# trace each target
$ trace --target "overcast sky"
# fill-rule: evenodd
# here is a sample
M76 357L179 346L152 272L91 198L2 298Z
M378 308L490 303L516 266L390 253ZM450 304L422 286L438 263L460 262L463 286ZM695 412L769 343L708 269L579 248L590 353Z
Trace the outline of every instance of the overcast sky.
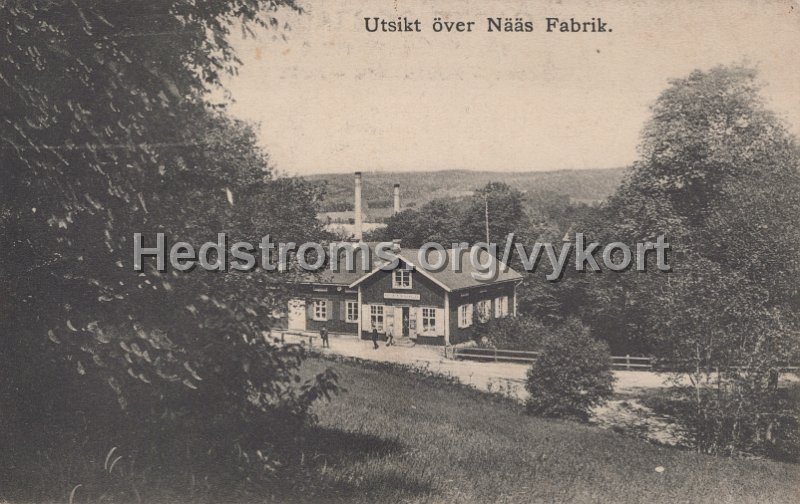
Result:
M380 170L415 170L460 169L516 171L625 166L634 160L640 131L651 104L671 78L686 76L693 69L746 61L758 67L769 103L797 134L800 124L800 13L792 0L770 3L738 0L706 1L524 2L483 0L478 2L349 0L338 2L307 1L305 15L280 14L291 26L285 41L268 31L235 43L244 66L226 85L235 101L231 110L236 116L260 123L260 138L279 170L294 174ZM545 33L544 17L589 19L600 16L612 33ZM392 19L401 16L421 20L423 33L367 33L363 18L376 16ZM528 18L534 22L534 33L486 33L486 16ZM476 22L473 33L434 33L430 27L434 17Z

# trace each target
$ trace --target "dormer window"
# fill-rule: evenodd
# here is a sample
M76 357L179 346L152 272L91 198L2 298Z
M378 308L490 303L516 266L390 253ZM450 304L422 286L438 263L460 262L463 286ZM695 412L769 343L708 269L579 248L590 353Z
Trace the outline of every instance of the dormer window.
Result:
M412 289L412 279L410 270L402 269L398 269L393 271L393 288L398 289Z

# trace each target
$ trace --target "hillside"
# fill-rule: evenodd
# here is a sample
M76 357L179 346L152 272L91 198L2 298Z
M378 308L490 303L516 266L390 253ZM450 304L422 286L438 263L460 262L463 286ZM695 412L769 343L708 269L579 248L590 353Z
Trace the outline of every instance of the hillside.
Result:
M456 198L469 195L473 190L493 181L504 182L521 191L528 193L551 193L568 196L571 200L581 202L597 202L605 199L613 193L619 185L624 174L625 168L584 170L564 170L541 172L499 172L455 170L424 172L363 172L363 197L369 208L391 208L393 184L400 183L403 207L418 206L434 198ZM328 189L323 211L351 209L353 197L353 173L309 175L305 179L325 184Z
M437 502L444 503L500 502L511 503L552 502L676 503L681 502L793 503L800 501L800 466L769 461L720 458L659 446L602 429L566 421L549 420L528 416L519 405L419 372L414 373L388 364L340 362L311 359L306 364L306 374L332 366L346 391L328 403L321 403L314 409L321 423L309 437L302 459L306 461L303 479L296 484L307 492L296 496L298 502ZM299 476L295 467L286 469L286 473Z

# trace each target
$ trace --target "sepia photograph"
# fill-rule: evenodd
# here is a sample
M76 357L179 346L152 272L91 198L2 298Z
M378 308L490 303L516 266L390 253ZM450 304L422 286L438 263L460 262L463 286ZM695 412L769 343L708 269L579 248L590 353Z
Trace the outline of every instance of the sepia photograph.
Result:
M800 0L0 0L0 504L444 503L795 504L800 502Z

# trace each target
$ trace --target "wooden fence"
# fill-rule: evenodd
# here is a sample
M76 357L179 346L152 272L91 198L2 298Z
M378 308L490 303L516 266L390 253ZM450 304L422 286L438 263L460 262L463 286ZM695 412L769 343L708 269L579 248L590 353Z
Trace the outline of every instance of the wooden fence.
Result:
M627 355L625 356L612 356L612 366L614 369L631 370L653 370L653 365L651 357L640 357Z
M540 353L533 351L511 350L493 348L473 347L458 347L452 349L452 358L456 359L471 360L485 362L498 362L519 363L528 364L533 363ZM627 355L625 356L612 356L612 366L615 369L630 370L653 370L652 361L650 357L640 357Z
M458 347L453 348L452 359L461 359L481 361L532 363L538 356L540 352L531 351L507 350L494 348L472 347Z
M305 333L290 331L280 331L276 332L270 332L268 336L282 345L286 344L289 345L306 345L306 340L308 347L314 347L314 340L321 338L318 335L310 333ZM286 336L290 336L294 341L287 342Z

